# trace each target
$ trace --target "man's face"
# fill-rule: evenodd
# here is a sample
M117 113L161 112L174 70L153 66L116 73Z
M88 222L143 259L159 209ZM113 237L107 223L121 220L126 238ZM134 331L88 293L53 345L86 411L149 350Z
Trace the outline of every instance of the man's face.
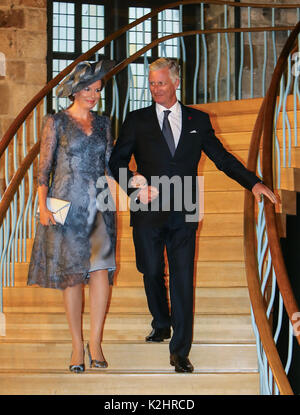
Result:
M149 86L152 97L155 102L167 108L172 107L175 103L177 99L176 94L176 90L179 85L179 78L174 83L170 77L169 69L166 67L164 68L153 71L149 71Z

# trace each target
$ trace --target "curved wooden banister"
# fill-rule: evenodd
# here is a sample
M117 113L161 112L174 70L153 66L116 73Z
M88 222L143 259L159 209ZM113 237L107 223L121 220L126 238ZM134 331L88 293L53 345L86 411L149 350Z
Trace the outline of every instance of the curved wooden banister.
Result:
M255 319L260 338L276 383L281 394L293 394L292 390L281 362L272 334L270 324L266 315L265 303L261 291L256 252L255 217L255 205L253 195L249 192L245 192L244 209L244 240L246 271L250 298ZM253 131L247 164L249 170L256 172L257 162L261 136L263 136L263 156L262 165L264 183L273 189L273 124L275 107L280 80L285 69L288 56L293 50L295 42L300 31L300 21L290 35L278 59L268 91L264 99ZM298 312L299 308L296 302L285 265L280 244L280 237L278 232L274 205L265 197L265 217L269 246L277 282L289 319L293 322L293 314ZM299 333L296 337L299 345Z
M286 67L287 58L293 49L295 42L300 31L300 21L289 37L278 59L266 98L266 106L268 110L265 115L264 123L263 142L263 158L262 167L264 182L271 188L273 188L273 130L274 114L280 80ZM265 214L268 239L274 268L278 284L289 319L293 322L293 318L299 311L299 307L295 299L286 268L280 244L280 238L276 220L275 206L266 199L265 206ZM300 344L300 333L295 333L299 346Z
M270 325L266 315L265 303L261 291L260 279L258 272L258 267L256 251L255 212L255 201L253 195L249 192L245 190L244 209L244 246L246 270L247 281L250 299L255 320L260 337L265 353L279 390L282 395L294 395L289 383L276 347ZM255 173L256 169L265 113L266 103L264 99L261 107L254 127L249 151L248 155L247 168Z

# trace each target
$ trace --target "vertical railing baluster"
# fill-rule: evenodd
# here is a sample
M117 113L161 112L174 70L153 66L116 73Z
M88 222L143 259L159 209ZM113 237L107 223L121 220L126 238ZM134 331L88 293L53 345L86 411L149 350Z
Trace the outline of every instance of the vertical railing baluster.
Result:
M161 12L162 19L161 20L161 28L162 32L161 35L162 37L165 36L166 30L165 31L166 17L166 12L165 10ZM161 43L161 57L167 57L166 46L165 42Z
M229 101L230 99L230 90L231 86L230 71L230 61L231 63L230 56L230 46L229 42L228 33L225 33L226 52L227 58L227 68L226 87L227 88L226 91L227 91L226 96L226 100ZM228 7L226 4L224 7L224 28L227 29L228 27Z
M252 36L251 32L248 32L249 47L250 61L250 98L253 98L254 94L253 79L254 74L253 73L253 53ZM251 28L251 7L248 7L248 28Z
M264 59L263 63L262 80L262 97L264 97L266 92L266 74L268 55L268 40L267 33L268 32L264 31Z
M17 208L17 195L15 194L10 206L10 221L11 229L10 234L8 239L8 243L6 255L7 282L6 286L10 286L14 284L14 263L15 259L14 250L14 244L16 224ZM13 162L11 165L11 167L13 174L16 172L16 138L15 136L12 148L12 153Z
M204 65L203 63L204 73L204 103L207 103L208 99L208 75L207 77L208 71L208 64L207 47L205 33L201 35L203 47ZM205 18L204 13L204 5L205 4L201 3L201 30L204 30L204 22Z
M113 84L112 91L112 106L110 116L111 120L114 116L115 118L115 132L116 136L118 136L119 126L119 94L116 76L114 75L112 80ZM110 46L110 59L114 61L114 41L111 41Z
M22 240L23 244L22 257L22 262L26 262L27 258L27 220L26 222L27 217L27 213L26 192L26 180L24 175L24 200L23 225L23 229ZM27 153L27 124L26 119L23 124L23 135L22 139L23 145L23 156L25 159L25 157Z
M299 89L299 85L300 65L300 61L299 57L297 62L299 66L295 70L294 76L293 93L293 108L294 128L294 146L297 146L298 140L298 130L297 132L298 124L298 115L297 106L298 108L297 101L299 101L300 102L299 92L298 87Z
M242 99L242 81L243 73L244 55L244 35L243 31L240 35L241 42L240 47L240 67L239 71L238 88L238 98L239 100Z
M199 76L200 60L200 38L198 34L196 36L196 59L194 75L193 82L193 103L196 104L197 102L198 81Z
M215 84L215 102L218 102L218 86L220 69L221 53L221 36L219 32L217 35L217 61L216 65Z
M276 32L274 31L272 31L272 36L273 54L273 67L275 68L277 60L276 40ZM272 21L271 23L272 27L275 27L275 10L276 9L272 8Z
M287 361L285 367L285 371L287 375L288 375L291 365L293 353L293 336L294 338L293 326L290 320L289 323L289 329L288 344Z
M288 95L290 91L291 81L291 56L289 56L288 59L288 71L284 94L283 96L282 115L283 140L286 144L287 141L287 167L291 167L291 134L290 123L288 118L287 109L287 101ZM286 128L288 134L288 138L286 141Z
M182 59L182 66L183 66L181 75L182 81L182 92L181 99L184 104L186 104L186 95L185 93L186 89L185 78L184 73L185 75L186 61L186 50L184 41L184 37L180 37L180 40L181 50L179 46L179 57L181 52ZM179 7L179 31L183 33L183 7L181 4Z

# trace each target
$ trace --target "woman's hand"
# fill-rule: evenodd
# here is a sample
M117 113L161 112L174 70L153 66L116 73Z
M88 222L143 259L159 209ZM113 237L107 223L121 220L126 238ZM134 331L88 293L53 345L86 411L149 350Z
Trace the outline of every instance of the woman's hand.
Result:
M40 222L43 226L56 225L56 222L51 211L47 208L47 200L48 188L45 184L38 186L39 209L39 218Z
M43 226L56 225L56 222L53 216L53 213L45 207L46 208L40 208L40 219L39 217L40 222Z

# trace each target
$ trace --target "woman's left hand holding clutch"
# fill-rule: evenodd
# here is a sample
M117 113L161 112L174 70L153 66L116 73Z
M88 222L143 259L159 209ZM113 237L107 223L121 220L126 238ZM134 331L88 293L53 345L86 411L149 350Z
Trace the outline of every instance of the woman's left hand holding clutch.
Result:
M40 211L39 215L40 219L40 223L45 226L54 225L56 225L56 222L53 216L53 213L45 207L40 207Z

